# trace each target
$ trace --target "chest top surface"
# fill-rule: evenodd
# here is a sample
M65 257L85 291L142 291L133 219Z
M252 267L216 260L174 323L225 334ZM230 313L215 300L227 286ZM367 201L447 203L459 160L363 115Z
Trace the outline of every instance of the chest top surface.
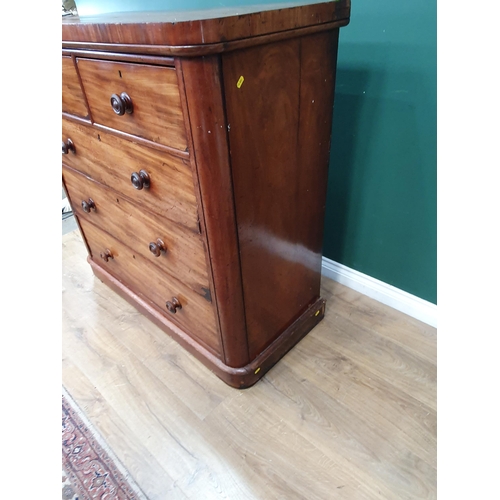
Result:
M81 43L100 44L129 44L149 46L201 46L213 44L226 44L243 39L281 33L291 30L310 28L316 26L336 23L338 27L348 25L350 12L350 0L340 0L315 3L306 1L299 2L251 5L200 10L108 13L90 16L72 16L62 19L62 33L63 47L75 47Z

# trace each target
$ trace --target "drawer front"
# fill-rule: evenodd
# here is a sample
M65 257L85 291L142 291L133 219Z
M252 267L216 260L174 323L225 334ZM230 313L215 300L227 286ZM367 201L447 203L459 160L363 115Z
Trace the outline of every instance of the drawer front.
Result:
M184 151L187 149L186 131L182 111L176 71L174 68L138 64L82 59L78 58L77 63L94 122L168 146ZM112 95L119 96L114 102L121 101L123 114L118 116L111 104ZM126 100L121 97L122 93L128 94L132 104L130 109L126 104Z
M159 271L140 255L122 243L83 218L79 216L79 221L83 232L91 251L91 258L109 272L135 293L141 295L159 308L169 320L176 324L182 329L189 332L193 338L197 339L216 353L220 355L220 347L219 338L216 326L214 309L212 304L180 282ZM175 297L183 307L173 314L169 312L166 306L167 301L173 302ZM112 257L106 261L101 255L105 256L106 250Z
M67 56L62 56L62 111L71 114L85 118L89 118L89 115L80 83L72 58Z
M63 119L63 131L62 140L71 139L75 147L75 153L71 152L63 156L63 163L76 169L97 181L120 192L133 201L161 216L181 224L199 233L197 204L194 189L193 178L189 160L179 158L120 138L112 134L100 131L94 128ZM139 173L143 169L150 176L150 188L135 189L131 181L132 172Z
M124 243L160 270L176 278L204 297L210 299L210 292L205 251L201 236L146 211L119 194L67 167L63 167L63 178L73 209L80 219L86 219L103 229ZM155 245L150 250L150 242ZM158 238L164 245L158 244Z

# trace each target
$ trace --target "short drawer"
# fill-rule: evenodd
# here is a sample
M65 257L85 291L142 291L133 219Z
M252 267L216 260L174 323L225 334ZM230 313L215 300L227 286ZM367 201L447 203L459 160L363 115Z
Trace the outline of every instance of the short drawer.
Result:
M94 122L168 146L184 151L187 150L186 130L182 110L176 72L174 68L149 65L77 58L77 63Z
M88 119L89 115L87 107L75 66L72 58L67 56L62 56L62 111L74 115Z
M124 243L160 270L179 280L201 295L211 300L205 250L201 236L143 209L110 189L67 167L63 167L63 179L73 209L80 219L86 219L95 224Z
M182 283L159 271L138 253L88 221L84 218L78 217L84 235L91 251L91 258L119 280L133 292L142 296L163 311L166 317L182 329L188 331L193 338L197 339L216 353L220 355L220 347L218 331L216 326L215 311L212 303L190 289ZM168 310L177 302L182 308L176 308L174 314Z
M151 211L170 220L177 222L197 232L199 232L197 204L194 188L193 177L189 161L170 154L161 152L118 137L110 133L103 132L91 127L68 120L63 120L63 130L62 141L67 143L69 138L74 146L74 152L70 150L63 157L63 163L76 169L97 181L110 187ZM132 174L140 174L142 170L148 174L150 181L149 187L145 187L144 182L142 189L136 189L131 180Z

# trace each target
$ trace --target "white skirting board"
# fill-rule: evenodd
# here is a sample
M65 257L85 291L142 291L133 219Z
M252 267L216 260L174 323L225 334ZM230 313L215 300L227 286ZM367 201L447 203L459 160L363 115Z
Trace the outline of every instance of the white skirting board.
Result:
M327 258L323 256L322 261L322 275L351 288L378 301L430 325L437 328L437 305L422 299L397 288Z

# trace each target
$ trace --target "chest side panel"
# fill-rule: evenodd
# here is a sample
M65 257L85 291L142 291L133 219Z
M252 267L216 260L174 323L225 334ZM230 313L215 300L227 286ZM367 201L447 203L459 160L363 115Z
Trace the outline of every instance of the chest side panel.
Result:
M336 47L336 37L331 34L321 34L244 50L223 55L223 66L231 161L250 358L255 357L275 339L319 297L321 272L322 240L333 102L333 84Z

